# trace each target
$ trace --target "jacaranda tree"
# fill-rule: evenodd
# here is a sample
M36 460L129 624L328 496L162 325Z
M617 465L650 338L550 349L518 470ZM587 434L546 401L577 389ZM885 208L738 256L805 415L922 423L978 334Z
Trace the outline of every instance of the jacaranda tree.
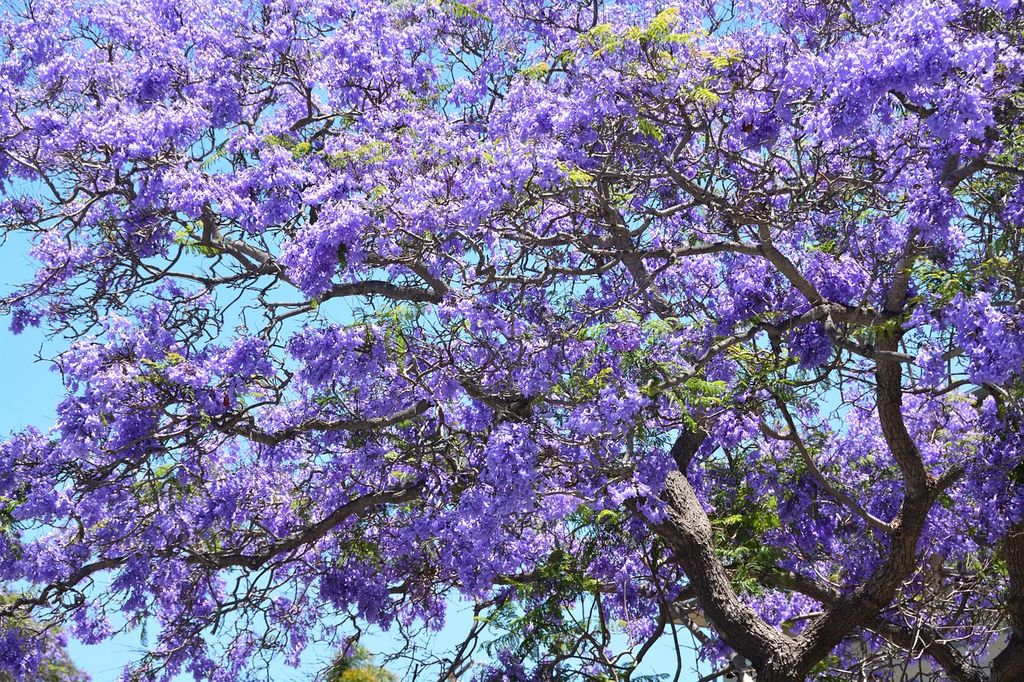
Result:
M5 617L61 626L94 643L124 628L145 629L149 654L131 675L237 681L277 652L294 659L313 640L344 646L368 623L404 634L440 626L455 595L477 602L467 643L417 671L508 679L627 679L655 641L688 624L707 640L701 655L722 664L745 657L763 682L910 676L965 681L1024 679L1024 454L1021 432L1024 360L1024 14L1017 0L530 0L10 0L0 23L0 228L39 263L35 277L3 299L13 332L36 325L53 334L66 393L52 430L25 429L0 445L0 578L21 597L2 606ZM33 643L9 628L0 639L0 662L28 655ZM478 644L488 644L490 667L465 669Z

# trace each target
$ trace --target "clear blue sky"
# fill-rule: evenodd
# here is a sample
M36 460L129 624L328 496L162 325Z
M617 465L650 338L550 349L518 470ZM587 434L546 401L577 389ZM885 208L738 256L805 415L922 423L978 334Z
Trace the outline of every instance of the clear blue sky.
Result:
M39 330L30 329L17 336L10 333L7 319L0 316L0 440L9 433L30 424L45 430L54 423L55 408L62 396L62 389L58 374L51 371L49 363L36 360L37 356L51 357L61 348L60 338L49 342ZM98 645L87 646L76 641L71 641L70 652L76 664L91 675L94 682L114 682L121 668L141 655L142 647L138 634L128 634ZM11 240L0 248L0 294L5 293L13 286L31 277L33 267L24 242ZM331 651L322 647L307 651L306 664L298 670L281 665L274 666L270 672L275 681L288 682L312 679L314 673L330 655ZM449 618L449 625L436 638L434 645L440 650L454 646L469 627L471 614L459 607ZM643 673L675 672L675 658L670 638L665 637L648 656ZM371 648L380 651L388 648L392 641L384 632L364 642ZM683 681L696 680L696 676L684 674ZM684 652L684 661L692 658L692 653Z

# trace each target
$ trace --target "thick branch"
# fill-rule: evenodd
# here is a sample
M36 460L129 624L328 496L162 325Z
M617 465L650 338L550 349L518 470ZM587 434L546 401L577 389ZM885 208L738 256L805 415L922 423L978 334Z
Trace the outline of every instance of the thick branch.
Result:
M919 450L908 432L902 412L903 403L902 368L899 361L880 355L876 360L876 402L881 429L887 445L900 470L906 486L906 494L908 498L920 499L926 497L932 482L921 458ZM896 352L901 335L880 333L877 345L878 350L885 352Z
M638 288L639 293L647 299L655 313L661 318L668 318L674 315L671 305L659 291L645 265L643 255L637 251L631 239L628 227L620 214L606 201L602 201L601 208L608 225L618 257L626 267Z
M984 682L985 672L960 651L942 639L940 635L926 625L917 625L913 629L893 623L876 616L865 623L864 628L884 637L898 647L909 652L918 648L937 662L954 682ZM784 590L795 591L808 596L826 606L833 607L841 598L841 594L834 588L802 575L787 571L762 574L761 579L768 585Z
M420 495L424 487L421 482L408 487L365 495L349 501L315 524L290 537L270 545L260 552L253 554L246 554L239 552L213 555L197 554L192 557L194 562L219 568L238 567L256 569L275 557L314 543L321 539L346 520L373 507L384 504L395 504L411 501Z
M810 623L799 639L802 668L807 670L823 657L851 631L873 618L890 603L905 580L917 568L917 544L931 507L941 489L928 474L916 446L907 431L902 412L901 364L896 361L879 358L876 371L878 412L885 440L902 473L906 492L899 514L893 524L891 539L883 560L868 580L848 596L836 602L827 613ZM898 336L891 335L878 342L886 350L896 349Z
M1006 646L997 656L993 662L991 678L992 682L1009 682L1024 679L1024 522L1019 522L1011 525L1003 541L1002 554L1006 565L1009 582L1006 597L1006 609L1012 631Z
M344 284L337 284L329 291L320 298L321 302L334 298L350 296L361 296L376 295L393 300L427 303L439 303L443 297L441 293L431 290L408 286L399 286L383 280L368 280L359 282Z
M653 528L674 551L676 560L685 571L705 615L713 624L727 644L756 665L759 670L783 670L795 662L795 651L792 640L764 621L749 607L740 601L732 587L729 575L716 554L712 528L708 517L684 473L675 470L668 477L663 497L667 505L665 519ZM677 462L688 463L687 453L695 452L693 435L682 434L678 442Z
M248 423L241 425L237 421L214 426L222 432L243 437L254 442L269 446L274 446L300 435L311 432L338 431L365 431L388 427L423 414L431 407L431 402L422 399L411 407L389 416L376 418L331 420L315 419L308 420L296 426L272 433L268 433L255 427L250 417Z
M386 504L398 504L416 499L425 487L421 481L407 487L365 495L354 499L342 505L320 521L284 539L270 545L258 553L246 554L239 552L206 554L202 553L186 554L187 550L181 551L187 562L215 568L243 567L254 570L277 556L294 551L318 541L346 520L379 505ZM45 606L69 592L74 592L80 583L97 573L123 566L131 556L101 558L86 565L63 580L47 585L35 597L22 597L0 608L0 617L12 615L21 609ZM178 550L173 549L156 556L171 558L179 556Z
M813 306L817 306L826 300L816 288L783 253L773 245L767 226L761 224L760 231L761 243L758 248L762 254L807 300Z

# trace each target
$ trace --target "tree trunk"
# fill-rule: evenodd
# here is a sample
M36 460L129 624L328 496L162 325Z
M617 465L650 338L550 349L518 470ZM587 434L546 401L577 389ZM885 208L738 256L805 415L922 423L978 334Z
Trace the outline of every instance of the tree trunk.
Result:
M1019 522L1011 525L1003 541L1002 554L1006 564L1009 582L1006 598L1006 609L1012 629L1010 637L1005 647L993 661L991 677L991 682L1020 682L1024 677L1024 522Z
M793 669L788 670L776 668L769 668L767 669L759 669L757 672L756 682L805 682L805 676Z

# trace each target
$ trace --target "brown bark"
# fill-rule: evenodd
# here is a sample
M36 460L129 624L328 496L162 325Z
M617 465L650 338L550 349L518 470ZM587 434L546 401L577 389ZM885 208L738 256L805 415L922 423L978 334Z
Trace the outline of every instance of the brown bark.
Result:
M1012 632L1006 646L993 661L991 682L1019 682L1024 679L1024 521L1011 525L1003 542L1002 550L1003 558L1006 564L1009 582L1006 597L1006 609Z
M902 413L902 368L897 360L879 358L876 371L878 412L883 435L904 479L905 497L898 516L894 519L885 556L871 577L850 594L832 601L824 614L811 622L796 640L767 624L737 598L728 574L717 557L710 522L685 475L685 471L702 440L699 434L682 433L673 448L672 454L680 470L669 475L664 497L668 505L667 519L655 528L676 552L677 558L697 592L699 602L705 614L728 645L754 663L761 680L803 680L812 668L853 632L876 621L878 614L891 603L903 583L918 568L917 544L939 487L926 470L917 448L907 430ZM898 348L899 334L892 334L879 339L878 349L892 352Z
M953 682L985 682L987 675L981 667L952 645L942 640L942 636L928 626L919 624L913 628L902 626L875 616L862 627L884 637L896 646L908 651L920 648L940 666ZM840 593L830 586L804 576L784 571L771 573L761 576L766 585L803 594L830 608L841 599Z
M1024 638L1013 631L1005 648L994 659L990 678L990 682L1021 682L1024 678Z
M727 644L754 664L758 671L759 679L796 680L800 678L776 677L794 669L796 651L792 639L764 621L750 608L740 601L732 587L730 577L716 554L711 523L683 471L676 471L669 475L663 496L668 508L665 520L653 528L674 550L676 559L688 576L704 614ZM685 431L677 440L671 453L684 472L703 439L703 435Z
M917 568L917 545L931 507L941 488L926 470L918 448L909 434L903 416L902 365L891 357L879 357L876 361L876 404L881 430L889 451L899 467L905 488L903 502L895 520L885 556L870 578L848 596L836 601L826 613L810 623L798 639L800 666L805 672L823 658L850 633L873 619L891 603L903 583ZM901 309L907 283L902 275L897 276L886 303L886 312L895 313ZM897 352L902 332L879 332L877 347L883 354ZM909 259L905 269L909 272Z
M795 640L766 623L736 597L728 574L717 557L711 525L685 474L701 438L692 433L681 434L671 453L680 470L669 475L663 497L669 506L665 520L654 528L675 551L676 559L691 582L704 613L727 644L755 664L760 682L785 682L801 680L843 640L862 629L885 628L887 636L902 637L896 626L889 626L878 615L889 606L919 565L917 545L933 504L944 487L956 479L952 472L938 478L930 475L906 426L903 414L903 373L899 348L903 331L880 329L874 351L877 413L884 441L900 471L905 493L898 515L888 525L887 544L876 571L853 591L822 601L827 610L809 623ZM934 637L927 650L958 680L977 682L985 675L955 650ZM917 252L909 246L890 288L884 305L884 316L895 320L902 311L909 287L910 272ZM761 251L816 308L829 305L771 245L763 230ZM1009 609L1018 613L1015 632L1024 633L1024 571L1024 536L1018 533L1006 546L1019 562L1019 580L1012 578ZM1017 664L1020 637L1015 635L1007 649L1001 681L1024 680L1024 662Z

